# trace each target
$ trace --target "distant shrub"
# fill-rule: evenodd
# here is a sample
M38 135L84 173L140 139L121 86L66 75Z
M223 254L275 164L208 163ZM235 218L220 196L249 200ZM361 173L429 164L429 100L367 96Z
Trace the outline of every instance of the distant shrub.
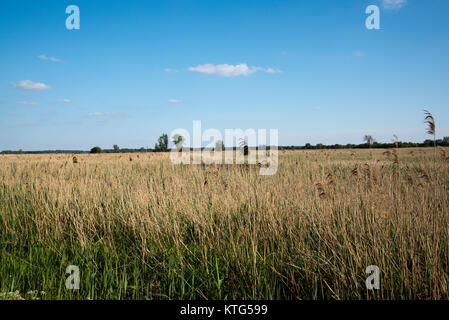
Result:
M90 151L90 153L102 153L102 149L100 147L96 146L97 147L93 147Z

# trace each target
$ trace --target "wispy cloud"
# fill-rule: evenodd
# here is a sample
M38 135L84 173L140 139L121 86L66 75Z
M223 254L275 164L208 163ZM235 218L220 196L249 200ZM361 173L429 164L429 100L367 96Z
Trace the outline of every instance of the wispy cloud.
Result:
M20 101L16 102L16 104L26 106L37 106L38 104L34 102L23 101Z
M51 88L50 86L45 84L46 83L38 82L34 82L30 80L23 80L12 84L15 87L24 90L28 90L37 91L46 90Z
M183 102L183 100L175 99L169 99L168 102L174 104L175 104Z
M175 73L179 71L176 69L169 68L165 68L164 71L170 73Z
M383 0L382 4L385 9L399 9L406 5L407 1L408 0Z
M39 55L38 58L44 60L56 62L60 62L61 60L57 58L51 56L49 57L45 55Z
M115 112L95 112L87 114L89 115L87 116L91 117L118 117L122 116L122 114Z
M56 102L61 103L69 103L73 102L69 99L59 99L61 100L57 100Z
M206 64L200 65L193 67L188 68L189 71L212 75L227 77L240 76L248 76L258 71L269 73L278 73L282 71L271 68L264 68L252 66L250 67L245 63L236 65L222 64L215 65L213 64Z
M261 71L268 73L281 73L282 71L278 69L274 69L269 67L270 68L262 69L264 68L260 68Z
M365 53L361 51L356 51L354 54L354 56L358 57L362 57L365 56Z

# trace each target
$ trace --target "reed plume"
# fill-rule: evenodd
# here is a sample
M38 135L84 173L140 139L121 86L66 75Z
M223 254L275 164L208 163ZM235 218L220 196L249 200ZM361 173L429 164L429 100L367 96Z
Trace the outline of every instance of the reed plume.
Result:
M396 148L399 148L399 144L397 135L393 135L394 138L393 141Z
M242 138L240 142L240 146L243 150L244 157L245 155L246 157L249 153L249 149L248 144L246 140Z
M436 147L436 127L435 120L433 116L429 111L425 110L424 109L425 117L424 123L427 124L427 133L434 136L434 147Z

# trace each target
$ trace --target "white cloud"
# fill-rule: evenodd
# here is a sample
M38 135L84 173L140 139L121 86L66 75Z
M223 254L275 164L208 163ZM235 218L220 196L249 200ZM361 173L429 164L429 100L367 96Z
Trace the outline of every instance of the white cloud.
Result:
M39 59L51 61L56 62L60 62L61 60L54 57L48 57L45 55L42 55L38 56Z
M69 99L60 99L62 100L57 100L58 103L69 103L73 102Z
M176 99L169 99L168 101L169 103L173 103L174 104L184 102L182 100Z
M225 77L240 76L248 76L258 71L270 73L278 73L282 71L271 68L267 68L255 67L254 66L250 67L245 63L236 65L222 64L215 65L211 64L206 64L200 65L193 67L188 68L189 71L202 73L204 74L221 76Z
M170 73L175 73L179 71L177 69L165 68L164 71Z
M87 114L89 115L87 116L91 117L117 117L121 116L121 114L116 112L95 112Z
M261 70L268 73L281 73L282 71L278 69L274 69L269 67L270 68L264 69Z
M408 0L383 0L383 2L382 3L384 8L389 9L398 9L406 5L407 1Z
M25 90L29 90L38 91L50 89L51 87L43 83L39 82L34 82L30 80L23 80L16 83L13 83L13 86L20 89Z
M34 102L23 101L20 101L16 102L16 104L26 106L37 106L38 104Z
M357 51L353 54L357 57L363 57L365 55L364 52L360 51Z

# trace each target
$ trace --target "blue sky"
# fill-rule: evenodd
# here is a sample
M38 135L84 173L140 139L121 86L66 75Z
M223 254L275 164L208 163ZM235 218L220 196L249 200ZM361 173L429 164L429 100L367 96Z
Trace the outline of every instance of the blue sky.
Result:
M88 149L96 145L110 149L114 143L124 147L153 147L160 133L183 127L192 132L192 120L201 120L203 128L279 129L279 145L330 144L362 143L363 134L371 134L379 141L390 141L395 133L402 141L423 141L426 137L422 109L427 108L436 116L438 137L449 136L449 19L449 0L395 0L233 1L132 1L42 1L0 0L0 150ZM365 9L370 3L380 7L380 30L367 30ZM80 8L80 30L67 30L65 8L72 3Z

